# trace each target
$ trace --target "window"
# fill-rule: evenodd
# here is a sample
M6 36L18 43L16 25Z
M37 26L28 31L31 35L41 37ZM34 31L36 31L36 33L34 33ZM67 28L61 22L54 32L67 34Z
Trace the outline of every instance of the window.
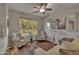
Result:
M49 20L46 24L47 28L50 29L50 23Z
M24 33L28 35L29 34L37 34L36 26L37 22L35 20L25 19L21 18L19 24L20 22L20 31L23 35Z

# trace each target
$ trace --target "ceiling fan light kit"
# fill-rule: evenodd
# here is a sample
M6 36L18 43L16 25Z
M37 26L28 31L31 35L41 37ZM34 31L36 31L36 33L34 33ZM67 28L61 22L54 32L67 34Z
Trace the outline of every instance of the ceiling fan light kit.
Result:
M38 9L36 12L32 12L32 13L36 13L41 12L41 13L45 14L46 11L51 11L53 9L49 8L46 8L48 4L46 3L41 3L40 8L38 7L32 7Z
M45 9L41 8L43 9L40 9L40 12L45 12Z

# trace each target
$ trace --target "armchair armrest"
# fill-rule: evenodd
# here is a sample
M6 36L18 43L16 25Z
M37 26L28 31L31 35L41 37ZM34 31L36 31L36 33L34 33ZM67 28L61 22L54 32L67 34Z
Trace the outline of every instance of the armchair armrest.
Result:
M71 50L65 49L61 49L59 50L60 54L67 55L79 55L79 50Z

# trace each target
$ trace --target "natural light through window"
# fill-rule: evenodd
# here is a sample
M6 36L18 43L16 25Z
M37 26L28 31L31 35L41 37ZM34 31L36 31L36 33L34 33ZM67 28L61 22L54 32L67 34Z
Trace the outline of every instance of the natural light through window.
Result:
M21 18L19 24L20 22L20 32L23 34L28 34L26 35L33 34L37 34L36 25L37 22L34 20L27 19Z
M47 22L46 25L49 30L50 28L50 22Z

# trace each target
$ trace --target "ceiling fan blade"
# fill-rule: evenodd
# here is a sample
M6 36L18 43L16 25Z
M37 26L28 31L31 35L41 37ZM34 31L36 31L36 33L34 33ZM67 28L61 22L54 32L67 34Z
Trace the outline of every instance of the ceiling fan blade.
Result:
M41 8L35 7L32 8L40 9Z
M48 10L51 11L53 9L50 8L48 8L44 10Z
M40 11L38 10L34 12L31 13L36 13Z

